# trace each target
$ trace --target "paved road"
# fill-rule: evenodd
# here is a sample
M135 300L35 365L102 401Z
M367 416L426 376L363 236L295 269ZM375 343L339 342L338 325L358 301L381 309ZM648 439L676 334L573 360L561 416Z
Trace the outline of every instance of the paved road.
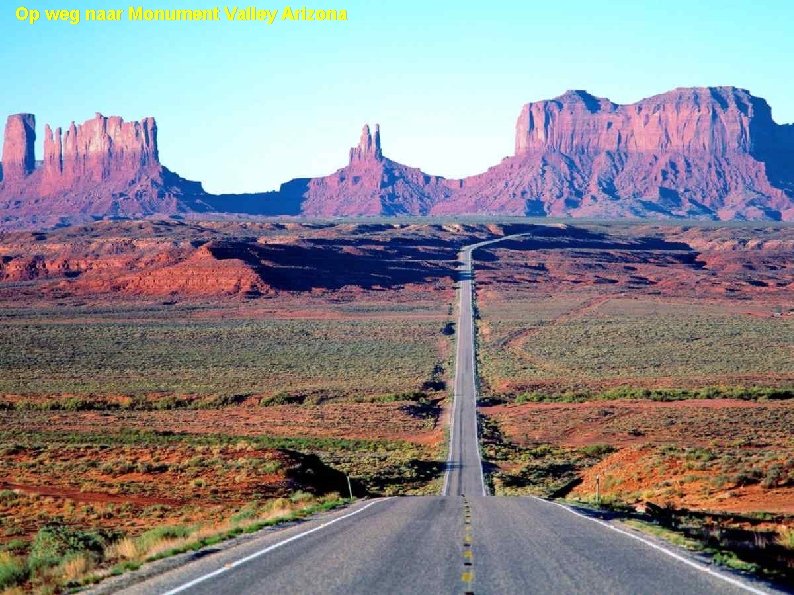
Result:
M560 505L533 498L482 497L472 499L474 593L591 594L735 594L752 592L742 587L689 565L629 536L609 529L591 519L580 517ZM692 561L699 568L709 568Z
M477 394L472 300L473 294L472 250L478 246L464 248L460 255L459 282L458 296L459 294L454 392L454 401L450 424L450 435L449 452L443 494L447 496L478 495L487 495L483 474L478 438L476 404Z
M275 531L246 544L204 557L122 592L131 595L153 595L187 593L200 595L237 594L362 594L385 593L426 595L450 593L507 594L514 593L560 594L737 594L751 592L672 558L647 545L574 514L554 504L529 498L502 498L476 496L395 498L362 502L350 509L281 531Z
M194 594L337 593L413 593L427 595L438 593L536 593L641 594L645 593L732 594L763 591L636 535L611 528L554 503L532 498L486 497L477 439L476 398L472 310L471 251L480 245L464 249L461 258L457 361L449 461L443 497L390 498L358 503L350 507L283 530L265 532L249 542L206 556L123 591L131 595L190 593Z
M479 445L476 408L477 402L477 386L475 356L473 301L473 275L472 254L477 249L509 239L517 238L527 234L515 234L496 239L482 242L465 247L460 253L458 275L459 286L458 293L459 303L458 316L454 392L454 402L450 425L450 442L443 494L449 496L477 495L486 496L488 492L484 479Z
M463 518L460 499L437 497L395 498L357 504L351 509L336 513L329 518L340 521L271 550L233 568L223 570L228 565L330 522L328 516L282 531L274 532L246 545L209 556L125 591L129 595L177 593L220 595L323 593L328 594L367 593L459 593L461 574ZM202 578L220 570L220 574Z

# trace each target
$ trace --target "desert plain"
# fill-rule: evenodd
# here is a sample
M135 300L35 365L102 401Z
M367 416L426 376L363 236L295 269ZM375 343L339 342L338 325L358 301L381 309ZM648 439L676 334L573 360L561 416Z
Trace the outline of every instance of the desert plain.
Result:
M485 220L266 221L216 217L107 221L46 231L12 231L0 235L0 588L56 591L88 584L153 559L345 503L347 496L438 494L443 480L454 357L458 252L462 246L506 235L524 234L475 252L475 288L480 396L480 430L488 482L496 495L534 494L598 506L642 525L650 518L675 538L714 547L728 564L790 578L794 527L794 228L790 224Z

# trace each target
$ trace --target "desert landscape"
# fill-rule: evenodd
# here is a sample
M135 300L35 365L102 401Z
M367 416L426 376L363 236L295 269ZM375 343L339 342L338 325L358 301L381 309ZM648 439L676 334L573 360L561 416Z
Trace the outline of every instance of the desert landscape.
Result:
M475 267L481 428L488 481L497 494L538 494L643 514L658 507L681 519L695 515L701 541L716 517L725 535L743 532L768 548L764 558L740 539L719 541L730 561L785 577L794 515L794 408L792 261L794 234L787 225L644 223L425 222L236 222L210 219L203 221L98 222L81 227L4 234L0 246L0 376L2 548L5 560L31 560L25 584L36 589L73 587L139 566L142 562L344 502L350 486L355 496L435 494L442 486L451 395L458 250L464 245L515 234L525 234L479 250Z
M492 466L495 492L562 498L659 516L664 509L668 526L715 547L730 546L752 565L766 560L748 541L762 543L777 572L790 573L790 553L785 552L792 525L792 481L794 477L792 337L794 333L791 258L794 236L788 227L593 224L546 231L489 249L482 255L478 283L482 422L485 430L484 447Z
M39 233L17 232L3 236L0 402L2 457L0 480L3 510L2 547L7 560L38 560L39 542L48 539L48 560L28 564L27 586L38 590L81 585L175 551L339 504L348 496L437 493L445 454L443 422L452 355L454 280L458 245L493 235L489 227L463 225L166 222L104 223Z
M339 6L92 7L7 5L0 20L3 89L0 106L0 595L439 594L629 595L654 594L732 595L794 593L794 80L789 76L794 2L726 2L567 3L381 2L350 0Z

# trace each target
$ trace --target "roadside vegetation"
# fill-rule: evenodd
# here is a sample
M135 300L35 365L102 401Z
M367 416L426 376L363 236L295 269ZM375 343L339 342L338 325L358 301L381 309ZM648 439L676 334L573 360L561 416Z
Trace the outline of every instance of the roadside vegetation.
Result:
M213 545L237 536L258 531L266 527L296 520L343 505L345 501L335 494L318 497L298 490L289 497L246 504L225 519L181 524L158 524L152 528L134 533L105 529L82 529L59 519L52 519L40 528L30 541L19 539L0 544L0 588L5 593L32 590L43 593L63 592L95 583L105 578L139 568L144 563ZM13 492L3 491L0 496L10 505L19 497Z
M589 445L579 448L568 448L545 443L517 444L506 439L495 421L487 417L480 416L480 431L483 456L487 462L486 471L493 494L502 496L531 495L550 498L566 495L576 486L581 483L581 473L588 467L592 466L614 451L611 446L600 444Z
M205 406L213 406L248 395L273 396L283 393L323 393L330 397L373 396L421 389L445 354L439 354L442 321L411 320L408 316L395 320L190 320L96 321L89 319L72 319L49 322L16 319L0 325L0 394L29 396L46 395L96 396L115 395L138 397L155 394L180 398L203 397Z
M2 432L0 440L0 588L19 586L39 592L59 592L139 567L142 563L209 545L280 522L292 520L343 504L349 496L346 475L350 477L354 497L394 494L437 493L443 468L437 457L439 446L396 441L177 434L127 430L118 433Z
M785 589L794 583L794 546L791 541L791 536L794 531L794 515L764 513L746 514L731 514L681 509L670 506L660 507L650 504L640 510L613 499L597 503L592 499L584 501L573 499L568 503L590 514L619 521L629 527L685 549L707 555L713 564L741 572L756 575L769 580Z
M791 338L794 334L794 317L779 318L748 316L738 307L615 297L603 302L582 299L577 306L563 299L551 309L540 307L537 301L486 302L481 306L480 341L481 370L485 392L501 400L525 402L633 399L673 400L695 398L781 399L794 397L794 364L791 355Z
M564 500L590 514L621 522L682 547L709 555L713 563L785 584L794 584L794 513L790 512L794 485L794 454L786 428L791 428L785 416L778 416L776 423L762 412L754 415L756 422L767 431L745 435L747 415L730 423L731 415L719 416L703 427L701 435L688 434L685 427L676 428L678 418L691 414L685 410L674 416L657 412L648 415L656 420L655 432L648 426L628 443L600 426L613 416L587 417L597 412L596 408L582 415L590 420L586 436L569 435L564 427L545 433L547 440L559 432L556 442L534 442L521 431L525 424L500 414L520 407L506 406L481 416L480 423L488 480L496 495L531 495ZM539 405L538 418L548 426L565 417L565 411L554 405ZM721 425L722 431L715 437L715 429ZM659 443L659 431L666 439ZM552 406L558 409L550 416Z
M75 306L45 310L26 308L0 317L0 592L65 592L163 557L195 549L344 504L349 497L347 476L355 498L385 495L438 493L443 472L443 409L447 395L451 336L447 333L448 309L428 301L402 304L363 300L335 305L308 304L305 311L269 302L269 310L202 305L97 307Z

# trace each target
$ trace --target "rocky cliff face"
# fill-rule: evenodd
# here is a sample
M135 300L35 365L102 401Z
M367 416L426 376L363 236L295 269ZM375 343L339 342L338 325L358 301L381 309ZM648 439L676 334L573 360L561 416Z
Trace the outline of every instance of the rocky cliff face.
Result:
M744 90L731 87L679 89L625 106L579 91L570 91L555 99L525 105L516 123L515 154L484 173L461 180L445 180L396 163L382 156L379 127L373 137L365 126L359 145L350 150L350 165L331 176L310 180L302 207L304 214L327 216L351 215L498 214L569 217L677 217L730 220L735 219L794 219L794 127L775 124L768 103Z
M364 162L381 160L383 156L380 137L380 125L376 123L376 129L374 137L371 133L368 125L365 125L362 130L359 145L350 149L350 164L358 162Z
M80 125L71 124L64 134L59 127L54 133L48 124L45 129L44 154L44 192L56 192L82 186L108 183L125 184L148 174L156 174L160 168L157 146L157 128L154 118L146 118L138 122L125 122L121 117L105 117L97 113L95 118Z
M205 194L199 183L184 180L160 164L157 146L157 125L152 117L136 122L125 122L121 117L105 117L100 114L80 125L73 123L64 131L46 126L44 137L44 159L37 169L34 155L35 118L31 115L10 116L6 128L3 155L3 178L0 184L0 210L6 218L16 218L42 225L63 219L78 221L97 216L133 217L154 214L171 214L194 210L208 210L202 199Z
M309 180L301 206L302 214L313 216L427 215L435 202L449 195L449 189L445 180L425 174L419 170L395 162L382 155L380 127L376 125L374 137L371 133L369 126L364 126L358 146L351 148L348 166L329 176Z
M773 121L768 103L744 90L728 87L679 89L629 105L618 105L582 91L570 91L555 99L525 105L516 124L515 155L485 173L462 181L462 189L446 202L434 206L434 213L490 212L535 215L617 217L692 217L718 219L794 219L794 137L789 126L779 126Z
M34 157L35 117L25 114L10 117L6 126L0 192L0 221L25 215L41 226L63 217L134 216L208 210L271 215L345 216L497 214L572 217L674 217L730 220L737 219L794 220L794 125L776 125L768 103L744 90L731 87L679 89L626 106L581 91L570 91L555 99L525 105L516 124L515 153L484 173L461 180L446 180L396 162L384 156L379 126L363 128L358 145L350 149L348 165L327 177L291 180L274 193L208 196L198 183L184 181L159 163L156 124L152 118L126 123L120 118L98 116L64 131L45 127L44 160L37 170Z
M16 114L8 117L5 130L2 154L2 169L0 169L0 179L7 184L16 183L23 179L34 171L35 167L34 145L36 137L35 130L36 125L35 116L31 114Z
M516 126L516 155L539 151L558 151L563 153L634 152L664 153L669 152L697 153L705 152L715 156L725 156L735 152L750 153L752 149L751 128L752 124L773 125L771 111L765 102L740 89L724 88L679 89L629 105L617 105L606 99L596 98L584 91L569 91L557 99L528 104L523 107Z

